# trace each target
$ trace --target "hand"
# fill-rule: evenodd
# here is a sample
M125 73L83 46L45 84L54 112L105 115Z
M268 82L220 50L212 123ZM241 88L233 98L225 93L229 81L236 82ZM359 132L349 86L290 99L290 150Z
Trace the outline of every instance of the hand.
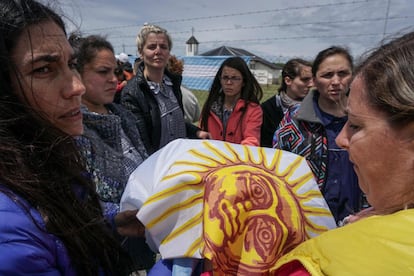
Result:
M138 211L137 209L133 210L128 210L118 213L115 217L115 223L117 230L118 233L123 236L136 237L144 237L145 235L145 226L140 222L136 216L136 215Z
M212 139L211 135L210 133L205 131L199 130L196 134L198 138L203 139Z

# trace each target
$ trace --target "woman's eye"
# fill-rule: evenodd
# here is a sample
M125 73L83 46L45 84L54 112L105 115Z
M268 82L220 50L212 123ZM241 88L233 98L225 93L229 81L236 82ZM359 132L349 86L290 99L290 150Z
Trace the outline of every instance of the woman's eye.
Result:
M333 74L331 73L326 73L328 74L321 75L322 78L329 79L333 77Z
M45 66L37 68L36 68L32 71L35 73L49 73L51 71L49 67Z
M103 69L101 70L96 71L100 74L105 75L109 73L111 71L107 69Z
M76 70L78 65L76 61L72 62L68 62L70 63L68 65L71 70Z
M345 77L350 75L351 73L348 71L340 71L339 73L338 71L338 76L341 77Z
M353 130L354 131L359 129L359 126L354 124L349 124L349 128Z

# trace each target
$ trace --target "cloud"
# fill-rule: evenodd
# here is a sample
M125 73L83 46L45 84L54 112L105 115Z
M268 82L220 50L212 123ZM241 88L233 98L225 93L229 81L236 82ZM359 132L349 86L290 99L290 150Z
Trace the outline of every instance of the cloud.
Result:
M79 22L80 28L85 34L97 33L106 34L118 52L136 53L135 38L140 27L146 22L155 23L167 29L172 35L174 44L173 53L179 56L185 55L185 43L193 32L199 43L200 53L223 45L245 49L271 61L282 61L294 56L312 58L321 50L332 45L341 45L350 48L351 52L356 56L377 45L386 36L399 31L412 31L412 22L414 11L414 2L409 0L340 0L336 1L320 0L302 0L288 2L280 0L258 0L254 1L242 0L196 0L188 1L154 0L149 2L122 0L115 1L109 0L61 0L69 16Z

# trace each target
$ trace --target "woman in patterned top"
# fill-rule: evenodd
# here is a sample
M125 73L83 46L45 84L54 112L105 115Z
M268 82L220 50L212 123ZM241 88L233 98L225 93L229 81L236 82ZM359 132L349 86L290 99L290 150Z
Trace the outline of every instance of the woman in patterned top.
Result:
M341 221L345 217L362 209L363 196L359 187L357 178L347 152L336 144L335 139L344 125L347 119L345 111L347 96L353 72L353 59L348 50L337 46L333 46L319 52L313 63L312 69L313 81L316 89L309 92L300 104L293 107L286 113L275 133L275 143L274 147L305 156L314 174L318 184L337 222Z

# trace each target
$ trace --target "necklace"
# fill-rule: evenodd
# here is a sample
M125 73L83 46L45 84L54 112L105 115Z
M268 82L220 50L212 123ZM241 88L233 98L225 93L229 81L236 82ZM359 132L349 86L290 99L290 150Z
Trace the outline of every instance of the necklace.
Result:
M224 103L223 104L223 109L226 111L232 112L234 108L235 104L236 103L229 104L231 105Z

